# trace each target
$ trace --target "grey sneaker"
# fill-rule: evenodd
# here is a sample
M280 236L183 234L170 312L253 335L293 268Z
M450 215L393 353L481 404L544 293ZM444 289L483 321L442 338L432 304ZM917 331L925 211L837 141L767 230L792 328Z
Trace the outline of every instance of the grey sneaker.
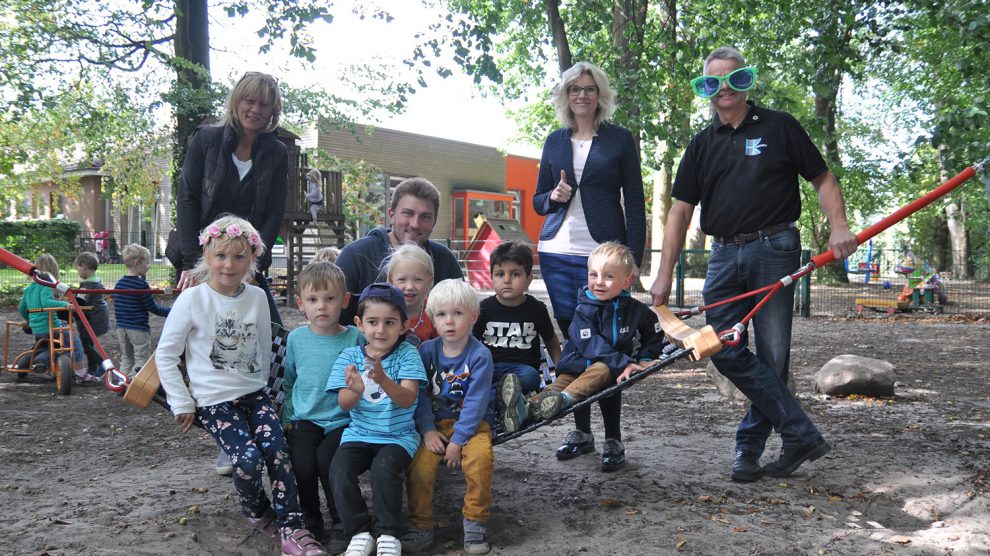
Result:
M430 548L434 541L434 537L432 529L409 528L402 536L401 541L403 552L408 553L418 553L423 552Z
M233 474L233 465L230 456L220 447L215 466L217 475L230 476Z
M526 402L522 396L521 385L516 374L508 373L499 381L497 400L497 419L502 425L505 431L509 433L518 431L526 420L527 412Z
M488 554L491 550L491 545L487 542L486 535L486 527L484 523L463 519L464 539L464 553L474 555L481 555Z
M529 407L529 413L534 420L542 421L550 418L557 414L562 408L564 404L564 399L561 393L551 390L543 390L536 399L530 402Z

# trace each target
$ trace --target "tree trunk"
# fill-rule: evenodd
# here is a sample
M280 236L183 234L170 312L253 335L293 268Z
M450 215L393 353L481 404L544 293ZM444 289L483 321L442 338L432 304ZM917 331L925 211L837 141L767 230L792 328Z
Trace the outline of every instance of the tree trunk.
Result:
M950 196L947 200L944 211L946 220L946 225L950 240L952 264L951 268L954 278L970 278L970 273L966 263L968 259L968 241L965 222L965 211L962 202L955 199Z
M559 8L560 0L545 0L546 9L553 42L557 52L558 66L561 74L573 65L572 58L567 37L564 23L560 15Z
M176 59L174 63L177 79L172 93L175 110L175 138L173 154L176 169L172 185L173 199L177 198L178 188L178 175L183 163L188 143L188 138L202 120L210 115L212 106L210 90L210 52L208 2L204 0L176 0L176 20L175 49Z

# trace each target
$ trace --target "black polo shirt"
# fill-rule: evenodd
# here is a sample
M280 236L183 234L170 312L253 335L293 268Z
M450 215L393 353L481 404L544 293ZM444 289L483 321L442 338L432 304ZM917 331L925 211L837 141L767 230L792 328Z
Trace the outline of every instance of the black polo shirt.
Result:
M798 174L810 181L826 171L827 166L818 149L796 119L788 113L759 107L750 103L749 111L740 126L734 129L715 116L712 123L690 141L679 166L672 190L673 198L701 207L701 228L707 235L728 236L761 230L774 225L797 221L801 211Z

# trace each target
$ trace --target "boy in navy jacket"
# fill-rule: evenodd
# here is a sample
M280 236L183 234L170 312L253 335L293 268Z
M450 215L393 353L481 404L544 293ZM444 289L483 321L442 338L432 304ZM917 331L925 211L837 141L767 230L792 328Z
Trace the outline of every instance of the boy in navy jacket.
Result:
M577 307L569 330L570 336L557 367L557 380L527 404L526 417L538 420L547 419L566 408L593 395L611 385L627 380L635 372L642 371L661 354L664 338L657 316L647 305L631 297L627 290L634 279L635 264L629 248L616 242L605 242L595 249L588 258L588 285L579 291ZM619 438L606 438L603 456L603 470L611 471L624 465L624 448Z

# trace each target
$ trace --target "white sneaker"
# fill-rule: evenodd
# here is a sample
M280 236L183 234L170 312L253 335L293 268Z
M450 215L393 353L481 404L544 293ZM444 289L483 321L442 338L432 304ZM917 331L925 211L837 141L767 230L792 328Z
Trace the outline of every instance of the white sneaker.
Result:
M343 556L371 556L373 549L374 539L369 531L357 534L352 537Z
M401 543L398 538L388 535L381 535L377 540L377 547L376 556L401 556L402 552Z
M217 475L226 476L231 476L233 473L233 465L230 456L220 447L215 466Z

